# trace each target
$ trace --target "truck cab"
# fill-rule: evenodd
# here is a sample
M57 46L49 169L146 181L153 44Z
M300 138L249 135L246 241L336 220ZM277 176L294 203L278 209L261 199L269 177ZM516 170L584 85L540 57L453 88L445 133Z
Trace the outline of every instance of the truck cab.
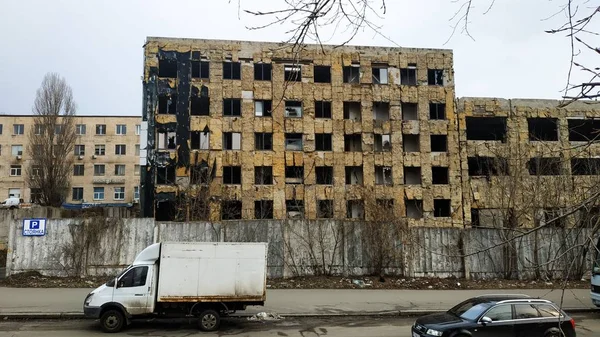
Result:
M0 204L0 209L14 209L19 208L21 203L21 199L16 197L10 197L6 199L1 203Z

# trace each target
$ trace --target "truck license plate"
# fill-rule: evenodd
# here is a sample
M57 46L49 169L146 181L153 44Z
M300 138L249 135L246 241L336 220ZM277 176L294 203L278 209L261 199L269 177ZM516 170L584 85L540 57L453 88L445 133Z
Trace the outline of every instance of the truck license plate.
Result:
M412 335L414 337L420 337L420 335L415 332L413 332Z

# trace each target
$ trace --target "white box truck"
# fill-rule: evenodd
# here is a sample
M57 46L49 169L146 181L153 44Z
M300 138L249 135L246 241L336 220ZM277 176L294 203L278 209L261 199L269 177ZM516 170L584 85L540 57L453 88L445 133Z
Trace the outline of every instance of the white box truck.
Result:
M221 317L253 305L263 306L266 298L267 243L217 243L191 242L185 243L165 242L152 244L139 253L132 265L123 270L118 276L89 293L84 301L84 312L87 317L99 318L102 329L106 332L118 332L134 318L141 318L150 316L170 318L185 317L197 317L200 330L208 331L218 330Z

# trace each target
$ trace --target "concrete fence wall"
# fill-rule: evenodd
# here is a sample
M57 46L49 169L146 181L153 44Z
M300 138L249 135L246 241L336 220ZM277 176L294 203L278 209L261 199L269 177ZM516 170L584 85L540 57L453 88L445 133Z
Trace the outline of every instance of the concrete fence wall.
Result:
M148 219L117 219L94 218L90 219L49 219L47 225L47 235L42 237L22 237L22 220L10 220L7 267L7 275L28 271L38 271L46 275L111 275L131 263L141 250L154 242L173 241L242 242L269 242L268 273L270 277L283 277L318 274L361 275L373 273L376 261L373 244L369 244L368 235L374 235L359 222L327 221L234 221L219 223L200 222L196 223L163 223ZM413 228L404 230L396 237L384 238L380 245L390 246L392 256L386 261L385 273L413 277L519 278L524 279L561 277L567 274L576 277L590 269L593 249L590 238L596 236L588 229L562 229L544 228L529 234L499 229Z

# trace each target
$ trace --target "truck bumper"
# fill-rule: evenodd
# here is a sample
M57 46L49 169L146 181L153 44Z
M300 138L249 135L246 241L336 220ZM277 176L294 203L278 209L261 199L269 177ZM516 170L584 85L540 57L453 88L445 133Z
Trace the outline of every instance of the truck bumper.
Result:
M100 307L96 307L84 306L84 315L89 318L99 318L102 308Z

